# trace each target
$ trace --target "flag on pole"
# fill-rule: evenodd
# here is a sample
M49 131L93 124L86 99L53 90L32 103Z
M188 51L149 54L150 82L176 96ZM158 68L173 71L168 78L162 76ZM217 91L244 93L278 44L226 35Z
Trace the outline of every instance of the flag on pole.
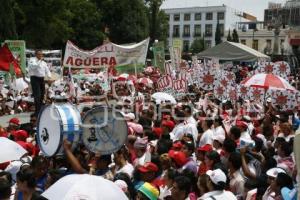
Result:
M8 71L6 72L14 71L14 74L19 75L21 75L21 71L20 66L18 63L17 59L15 59L12 53L9 49L7 45L8 44L4 44L1 48L0 46L0 70L3 71ZM12 68L11 70L11 66L12 64Z

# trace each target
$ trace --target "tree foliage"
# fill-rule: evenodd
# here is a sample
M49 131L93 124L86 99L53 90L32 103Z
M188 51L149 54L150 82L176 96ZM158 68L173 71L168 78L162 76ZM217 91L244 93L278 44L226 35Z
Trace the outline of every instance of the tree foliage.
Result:
M196 38L191 45L190 50L191 53L195 54L200 52L204 50L205 50L205 43L203 38Z
M14 2L11 0L1 0L0 3L0 42L5 40L8 39L17 39L16 27L14 13L13 8Z
M222 43L221 32L220 27L219 20L218 20L216 28L215 37L215 42L217 46L218 44Z
M229 30L227 37L227 41L231 42L232 40L230 29Z
M125 43L129 43L138 42L144 39L148 36L149 32L149 26L146 13L147 13L147 10L143 0L121 0L123 1L115 0L98 0L94 2L96 2L98 9L102 10L103 15L104 15L103 19L103 23L105 27L109 28L108 36L111 41L120 44Z
M156 40L165 41L167 37L168 27L168 21L165 13L159 9L164 0L87 0L48 0L44 1L40 0L1 0L0 13L0 40L11 39L20 39L26 41L26 46L30 48L55 48L62 49L65 45L66 41L69 39L82 48L86 49L90 49L100 45L106 36L113 42L120 44L138 42L144 39L150 35L152 41Z
M235 28L233 31L232 37L232 41L238 43L239 43L239 37L237 32Z

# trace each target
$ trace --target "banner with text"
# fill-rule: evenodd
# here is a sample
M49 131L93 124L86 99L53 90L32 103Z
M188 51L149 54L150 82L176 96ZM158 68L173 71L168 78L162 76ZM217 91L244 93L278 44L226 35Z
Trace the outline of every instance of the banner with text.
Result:
M141 42L133 45L119 45L112 43L108 43L98 47L90 51L82 50L76 46L70 41L67 42L64 59L63 63L65 67L80 68L99 68L113 66L117 69L119 73L136 73L142 71L145 63L149 41L149 37Z

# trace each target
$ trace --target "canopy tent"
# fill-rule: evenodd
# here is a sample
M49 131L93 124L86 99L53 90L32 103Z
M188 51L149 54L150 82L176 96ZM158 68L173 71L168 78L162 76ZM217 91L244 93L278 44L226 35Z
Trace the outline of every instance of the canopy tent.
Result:
M249 62L251 61L255 61L259 59L270 60L270 57L251 48L247 46L240 43L236 43L226 41L222 43L204 51L198 54L197 55L198 58L216 58L220 60L241 61L245 61Z

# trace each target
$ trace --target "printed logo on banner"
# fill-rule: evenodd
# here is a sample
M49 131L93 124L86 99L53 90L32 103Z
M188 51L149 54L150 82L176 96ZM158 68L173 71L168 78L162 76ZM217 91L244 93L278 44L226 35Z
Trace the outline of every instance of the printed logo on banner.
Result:
M180 93L182 92L186 92L187 90L187 84L186 80L182 79L178 79L180 80L173 80L173 88L176 92Z
M163 76L157 81L158 89L161 91L168 90L173 88L173 81L171 76L169 75L165 75Z
M202 71L201 71L198 78L199 80L199 85L202 89L207 90L213 90L214 88L215 76L215 72L211 70L208 71L206 70Z
M272 97L272 105L275 106L279 106L279 108L283 111L293 110L297 105L297 99L295 98L299 92L298 91L282 90L275 90L269 89L266 95Z

